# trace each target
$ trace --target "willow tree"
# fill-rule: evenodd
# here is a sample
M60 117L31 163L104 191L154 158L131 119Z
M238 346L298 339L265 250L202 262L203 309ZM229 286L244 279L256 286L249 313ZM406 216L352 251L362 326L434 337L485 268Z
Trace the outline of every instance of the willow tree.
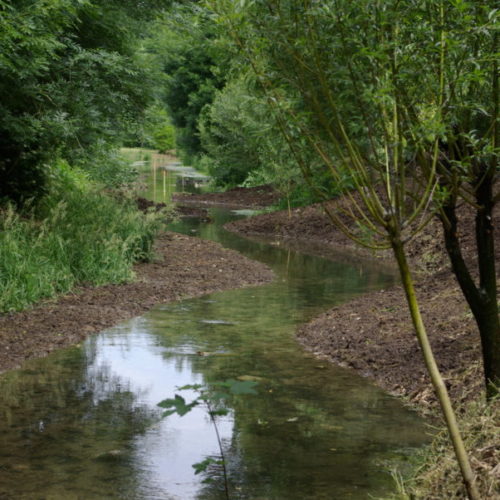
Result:
M499 177L500 125L499 104L500 100L498 60L500 47L498 34L500 17L492 2L463 2L460 7L447 14L446 37L448 63L443 85L443 103L442 107L444 130L441 136L438 170L440 185L446 193L439 215L443 225L445 243L454 273L476 321L481 338L484 372L487 396L491 398L498 395L500 386L500 324L495 263L494 208L500 197L497 181ZM469 204L475 210L475 234L477 255L475 265L466 262L462 254L457 207L459 202ZM405 99L405 106L409 111L410 116L414 116L416 109Z
M498 371L498 328L493 324L497 298L491 303L495 280L491 230L491 210L495 200L491 188L497 169L498 143L498 103L491 105L498 96L498 80L492 41L497 15L493 7L476 8L464 1L445 2L440 0L401 2L397 0L373 1L258 0L248 1L211 0L209 4L252 67L266 94L268 102L278 119L281 130L306 179L311 175L306 153L314 150L338 188L344 191L344 202L323 205L332 222L357 243L377 249L392 248L399 269L414 327L431 380L441 405L469 498L479 498L448 394L434 357L420 312L404 247L437 213L445 224L449 252L457 243L455 209L458 197L467 198L466 187L489 200L487 209L479 205L478 227L486 226L487 238L480 260L480 284L471 288L471 296L488 295L488 334L496 340L483 342L483 350L492 362L485 366L490 395L500 379ZM490 124L483 128L479 148L476 131L472 127L479 108L488 118ZM469 40L475 43L475 58L472 62L463 50ZM454 264L455 272L464 262L459 255ZM486 90L486 72L490 77L491 93ZM467 103L459 103L465 95ZM471 67L478 69L471 75Z

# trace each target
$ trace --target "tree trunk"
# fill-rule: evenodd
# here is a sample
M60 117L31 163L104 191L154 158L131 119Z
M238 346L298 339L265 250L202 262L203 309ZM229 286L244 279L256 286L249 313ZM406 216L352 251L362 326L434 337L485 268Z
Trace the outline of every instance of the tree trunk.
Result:
M475 317L479 327L482 345L485 376L487 387L487 396L492 397L497 394L500 388L500 323L497 299L497 287L495 261L494 232L492 216L493 212L493 186L495 170L490 166L482 165L478 173L478 183L476 189L476 201L479 207L476 214L476 239L478 255L479 281L479 294L482 305L481 311Z
M414 327L423 355L426 366L441 407L460 468L469 500L481 500L474 482L474 477L456 420L449 396L432 351L421 315L403 245L398 237L394 237L391 242L398 265Z
M480 334L486 392L489 399L498 394L500 383L500 322L497 298L494 239L492 219L493 203L492 177L488 175L482 175L476 190L476 200L480 208L476 211L476 231L477 261L479 273L479 286L474 282L469 269L462 256L458 232L458 223L456 213L456 197L451 197L443 208L444 217L441 218L443 224L445 244L452 266L453 271L474 316Z

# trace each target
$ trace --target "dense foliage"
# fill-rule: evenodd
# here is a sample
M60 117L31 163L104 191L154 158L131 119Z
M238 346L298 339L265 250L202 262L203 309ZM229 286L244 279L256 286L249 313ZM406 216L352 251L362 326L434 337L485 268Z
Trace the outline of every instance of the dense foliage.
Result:
M102 154L119 144L123 136L141 117L150 95L148 72L137 52L141 26L138 21L147 19L162 2L138 1L102 1L53 0L35 1L0 1L0 179L0 199L7 198L19 204L28 199L41 196L47 189L48 165L55 156L63 157L72 163L85 166L95 153Z
M147 45L148 52L152 54L154 62L164 73L163 87L161 97L167 108L169 115L176 130L176 145L186 162L194 161L204 152L200 142L198 121L203 110L212 103L215 91L223 86L225 78L225 68L224 57L214 43L213 23L206 17L206 12L194 4L177 4L166 16L158 21L152 31L154 35Z
M119 282L132 279L132 262L148 257L158 224L155 218L138 213L133 203L104 194L101 187L120 188L134 179L135 173L117 152L123 138L141 126L145 112L152 102L154 77L148 67L148 61L140 49L149 24L169 2L152 0L0 0L0 312L22 309L43 298L67 291L77 284Z
M339 193L337 186L332 182L322 161L318 160L312 149L306 156L310 169L309 181L314 185L314 190L309 188L293 158L289 146L280 131L282 124L279 117L269 106L267 98L247 61L242 57L216 21L212 12L198 4L178 3L167 15L156 24L153 37L147 45L148 52L154 55L155 64L161 67L165 75L162 81L162 96L176 130L176 145L183 159L210 173L216 185L224 187L270 183L276 186L288 203L303 204L318 201L322 196L332 196Z
M50 192L31 212L22 217L13 210L12 206L4 208L0 215L0 313L25 308L37 301L68 291L79 284L121 283L133 279L132 263L150 258L153 239L161 224L157 215L152 214L145 216L137 211L135 203L124 198L115 199L98 192L84 172L72 169L65 163L60 163L52 169Z
M211 106L206 108L200 119L200 132L201 142L207 155L206 160L209 172L219 185L225 185L229 186L241 184L247 179L250 172L256 177L265 180L270 177L269 173L278 165L283 165L288 158L286 154L281 157L276 153L285 149L284 143L280 135L272 133L272 129L277 125L269 114L265 101L249 88L249 82L243 79L232 80L221 90L217 92Z

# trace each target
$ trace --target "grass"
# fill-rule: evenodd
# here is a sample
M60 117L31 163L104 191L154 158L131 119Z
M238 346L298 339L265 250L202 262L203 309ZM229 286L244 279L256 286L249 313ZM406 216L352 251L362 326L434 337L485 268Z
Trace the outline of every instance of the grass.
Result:
M475 400L466 405L459 419L459 423L474 473L476 474L476 484L482 499L500 499L500 443L499 439L500 421L500 399L498 398L488 404L482 401ZM447 431L443 428L439 430L431 445L425 448L417 458L419 465L414 476L406 480L396 477L398 493L391 498L395 500L410 500L423 499L428 500L461 499L467 498L458 466L449 439Z
M10 206L4 207L0 213L0 313L21 310L43 299L67 292L79 284L101 285L107 283L123 283L133 279L132 265L135 261L148 259L151 255L154 237L161 225L158 215L139 213L132 201L124 199L119 200L99 192L87 181L63 168L56 173L57 180L50 196L29 213L19 214Z
M126 160L131 163L143 161L150 162L153 154L157 154L157 151L145 148L121 148L120 151L121 156Z

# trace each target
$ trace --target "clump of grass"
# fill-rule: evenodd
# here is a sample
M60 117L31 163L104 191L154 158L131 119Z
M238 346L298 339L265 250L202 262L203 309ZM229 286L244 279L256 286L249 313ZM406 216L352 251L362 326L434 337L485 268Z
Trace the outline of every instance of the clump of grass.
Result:
M35 209L21 215L11 207L6 207L0 213L0 312L21 310L38 301L70 290L77 284L101 285L107 283L122 283L133 279L132 264L139 260L146 260L151 256L153 240L161 225L158 214L141 214L131 200L113 198L97 191L82 175L73 173L66 166L56 171L51 194Z
M476 400L467 404L459 420L459 424L476 478L476 484L482 499L500 499L500 399L498 398L488 403ZM407 480L397 479L398 494L392 498L402 500L427 499L425 500L463 499L467 498L462 479L446 429L442 429L436 435L431 445L425 448L417 459L420 465L413 477Z
M121 148L120 151L121 156L128 162L131 163L135 162L140 161L150 162L153 154L158 151L150 149L144 148Z

